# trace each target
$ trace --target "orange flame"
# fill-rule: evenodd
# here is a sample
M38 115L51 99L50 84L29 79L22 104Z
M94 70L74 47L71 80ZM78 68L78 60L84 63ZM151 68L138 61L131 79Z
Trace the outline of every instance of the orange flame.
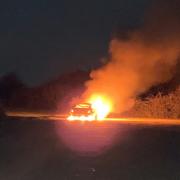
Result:
M106 97L101 95L97 95L95 94L91 96L88 100L89 103L91 103L93 109L95 109L97 115L97 119L99 120L103 120L112 110L112 102Z
M76 117L72 115L71 115L67 117L67 120L70 121L78 120L81 121L89 121L90 122L95 120L95 117L93 116L83 116L85 115L80 116L76 116Z

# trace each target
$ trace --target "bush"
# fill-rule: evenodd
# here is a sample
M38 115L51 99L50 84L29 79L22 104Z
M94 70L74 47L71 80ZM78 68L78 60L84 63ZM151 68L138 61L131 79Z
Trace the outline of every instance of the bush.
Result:
M136 99L135 105L132 110L131 113L133 116L138 117L146 117L153 118L151 117L158 118L180 118L180 85L175 91L170 93L167 95L163 95L160 93L152 97L150 97L144 100L145 101L138 99L137 101Z

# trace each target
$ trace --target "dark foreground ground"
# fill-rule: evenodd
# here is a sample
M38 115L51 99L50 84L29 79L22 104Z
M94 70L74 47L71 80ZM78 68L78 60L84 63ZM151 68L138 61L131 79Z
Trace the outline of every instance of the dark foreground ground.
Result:
M156 126L128 125L110 122L92 123L70 123L63 121L44 121L32 119L25 120L23 119L13 119L5 120L1 119L0 124L0 180L67 180L87 180L91 179L100 180L149 180L180 180L180 126L169 127Z

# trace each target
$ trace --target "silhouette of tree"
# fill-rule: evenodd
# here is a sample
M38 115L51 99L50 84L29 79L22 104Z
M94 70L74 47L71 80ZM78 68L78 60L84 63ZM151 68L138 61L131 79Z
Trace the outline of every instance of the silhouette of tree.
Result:
M0 99L3 105L6 105L7 103L11 97L13 93L22 88L26 86L22 83L22 82L17 76L15 73L11 72L0 78Z

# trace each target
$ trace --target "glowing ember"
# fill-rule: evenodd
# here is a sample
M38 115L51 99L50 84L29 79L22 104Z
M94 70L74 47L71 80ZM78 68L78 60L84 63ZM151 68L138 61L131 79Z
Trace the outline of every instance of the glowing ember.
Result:
M92 106L93 109L95 109L97 115L97 119L99 120L103 120L112 110L112 104L110 100L104 96L96 95L92 95L88 101Z

